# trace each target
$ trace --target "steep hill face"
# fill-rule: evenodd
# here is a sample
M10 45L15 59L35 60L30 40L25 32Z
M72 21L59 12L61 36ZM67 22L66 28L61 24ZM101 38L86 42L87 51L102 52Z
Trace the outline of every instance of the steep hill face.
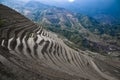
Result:
M72 49L63 42L56 34L49 31L47 31L40 26L39 26L23 16L15 11L7 7L0 4L0 80L119 80L120 78L120 62L114 59L113 60L95 53L82 51L82 50L77 51L73 49Z

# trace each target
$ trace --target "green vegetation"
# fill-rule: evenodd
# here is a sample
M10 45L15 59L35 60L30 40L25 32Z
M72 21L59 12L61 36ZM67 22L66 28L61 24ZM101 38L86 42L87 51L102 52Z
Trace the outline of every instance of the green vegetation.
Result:
M71 46L72 45L67 42L65 42L65 43L73 48L74 47L79 48L84 50L86 48L83 47L83 43L84 39L80 34L78 31L75 30L71 31L73 30L62 29L54 27L45 27L46 29L56 33L63 36L69 40L70 41L74 43L76 45L71 44L73 45Z
M65 41L63 42L71 48L77 51L79 50L77 48L79 47L77 45L73 44L68 41Z
M70 20L66 17L65 16L66 21L65 21L64 25L70 28L72 27Z
M103 24L98 22L94 19L90 17L79 14L78 15L77 13L76 18L77 16L80 22L85 28L98 35L101 35L106 34L111 36L112 37L120 38L120 24Z
M35 32L32 32L28 35L30 36L28 37L35 38L37 34Z
M54 25L50 26L45 26L45 29L49 30L58 34L68 39L69 41L64 41L66 45L67 45L73 49L77 50L78 49L85 50L89 50L94 52L98 52L102 54L102 55L106 55L107 51L107 48L105 46L101 45L98 43L92 42L84 38L77 30L63 29L60 27L54 27ZM71 41L73 43L68 42Z
M1 28L4 24L5 26L6 21L2 19L0 19L0 26Z

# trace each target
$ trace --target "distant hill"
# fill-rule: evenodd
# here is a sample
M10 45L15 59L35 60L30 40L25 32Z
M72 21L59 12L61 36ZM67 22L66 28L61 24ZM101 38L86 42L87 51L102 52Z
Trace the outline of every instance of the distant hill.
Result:
M62 3L62 2L57 4L55 3L46 3L49 4L61 7L69 10L73 12L80 13L90 16L94 18L98 21L106 23L113 23L111 24L116 23L120 23L120 8L119 10L120 5L120 1L118 0L75 0L75 1L71 3L65 2L67 3Z

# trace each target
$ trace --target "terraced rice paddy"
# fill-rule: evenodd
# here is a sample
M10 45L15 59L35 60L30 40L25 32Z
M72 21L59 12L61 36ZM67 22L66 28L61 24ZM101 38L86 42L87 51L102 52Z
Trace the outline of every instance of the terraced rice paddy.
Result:
M0 27L0 70L0 80L120 80L120 68L119 61L117 62L118 61L113 62L112 60L105 61L106 58L102 58L102 56L97 56L91 57L85 54L88 52L83 51L79 51L79 52L72 49L64 43L62 39L58 38L57 35L51 32L47 31L40 26L34 23L26 18L20 14L9 8L0 4L0 20L4 20L5 24L1 26Z

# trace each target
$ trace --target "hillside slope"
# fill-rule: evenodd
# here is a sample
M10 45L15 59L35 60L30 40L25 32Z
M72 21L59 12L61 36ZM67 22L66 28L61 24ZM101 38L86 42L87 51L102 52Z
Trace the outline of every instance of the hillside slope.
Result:
M55 34L42 28L42 26L39 26L23 16L15 11L7 7L0 4L0 55L0 80L119 80L120 78L120 63L119 61L110 59L102 56L96 53L86 52L80 50L76 51L68 46ZM89 54L87 53L91 53L91 55Z

